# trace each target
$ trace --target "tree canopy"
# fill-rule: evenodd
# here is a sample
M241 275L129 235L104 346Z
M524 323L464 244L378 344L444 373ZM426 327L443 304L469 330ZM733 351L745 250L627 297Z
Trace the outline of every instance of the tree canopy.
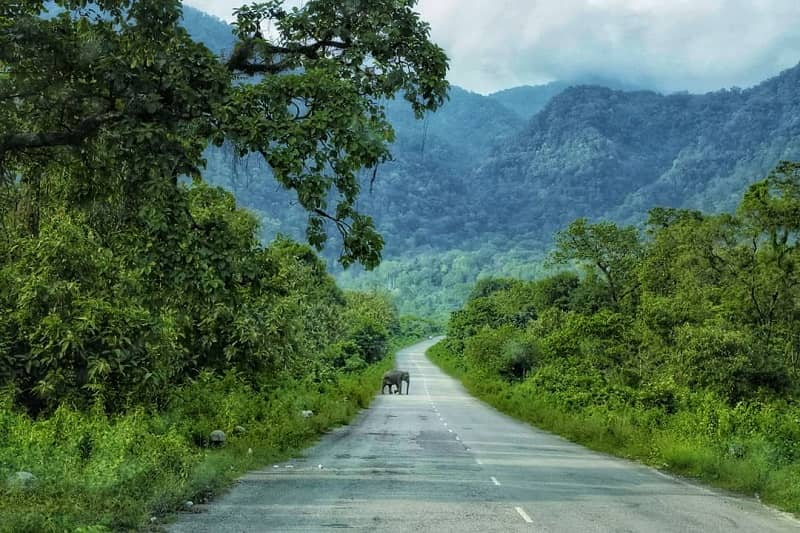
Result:
M331 223L342 236L341 264L348 265L357 261L370 268L378 264L383 243L370 218L356 210L360 169L373 168L390 157L386 144L394 138L380 102L401 93L417 115L437 108L447 95L447 57L429 38L429 28L413 9L417 0L311 0L302 7L286 8L281 0L250 4L235 11L237 43L228 57L217 57L180 27L181 3L176 0L58 0L52 3L30 0L5 5L0 12L0 170L6 181L20 180L24 185L25 227L34 234L49 200L67 200L105 218L125 219L156 198L166 199L182 175L198 178L207 144L230 142L238 154L256 153L263 157L281 185L296 192L299 204L308 211L308 242L321 249L327 238L326 223ZM59 198L53 197L49 181L54 174L59 174Z
M258 219L238 208L232 194L201 182L201 173L209 144L224 144L265 161L263 176L293 191L308 214L308 241L320 249L331 224L342 235L341 263L373 267L380 261L382 242L370 219L357 210L360 171L386 161L393 132L381 108L385 100L401 94L416 114L438 107L446 96L446 56L429 38L429 29L414 10L415 0L354 1L310 0L300 8L286 8L277 0L239 8L233 49L218 57L181 27L181 3L176 0L25 0L0 6L0 388L12 390L17 403L33 413L48 413L66 400L79 407L97 399L119 409L142 403L163 404L172 388L205 373L239 372L252 384L269 391L277 383L300 377L325 381L337 373L355 371L385 356L388 337L396 333L394 310L384 297L345 296L326 273L324 264L309 247L280 238L265 248L258 240Z

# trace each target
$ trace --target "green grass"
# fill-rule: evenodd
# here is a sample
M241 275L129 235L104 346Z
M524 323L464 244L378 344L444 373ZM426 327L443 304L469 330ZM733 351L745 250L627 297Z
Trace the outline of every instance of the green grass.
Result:
M182 389L168 409L160 412L135 409L123 415L107 417L100 404L88 414L63 406L47 419L34 420L11 409L9 400L0 400L0 532L91 532L136 530L148 527L152 516L161 524L188 499L198 503L211 498L245 471L288 458L310 444L329 428L348 423L361 409L369 404L378 389L382 373L394 364L392 356L357 373L338 376L332 383L291 382L268 394L259 394L233 375L222 378L206 377ZM38 480L28 488L2 482L20 470L32 472ZM220 449L208 447L208 434L214 429L223 429L229 441ZM308 419L299 414L306 408L315 413ZM245 432L236 433L235 426L244 426Z
M784 413L780 408L768 404L757 410L742 407L732 408L707 398L697 398L698 409L680 411L671 415L632 406L612 409L602 404L595 404L585 408L567 409L553 396L546 391L536 390L531 381L512 384L471 372L464 367L462 359L450 354L441 342L428 351L428 355L444 372L461 381L468 391L504 413L599 451L635 460L724 489L751 496L758 495L764 502L791 513L800 514L800 442L794 437L800 430L800 409Z

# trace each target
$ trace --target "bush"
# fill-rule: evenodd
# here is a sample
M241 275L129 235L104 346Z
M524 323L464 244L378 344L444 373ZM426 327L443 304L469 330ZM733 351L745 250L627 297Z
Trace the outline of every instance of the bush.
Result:
M733 403L752 396L763 387L777 393L789 386L787 373L780 363L769 356L746 331L726 329L712 323L697 326L688 324L677 328L677 343L676 360L674 365L677 381L691 388L702 388L710 390Z

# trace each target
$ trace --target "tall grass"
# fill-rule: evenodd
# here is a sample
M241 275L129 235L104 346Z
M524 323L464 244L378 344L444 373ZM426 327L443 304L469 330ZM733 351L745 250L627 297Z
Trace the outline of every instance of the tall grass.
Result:
M360 409L368 405L379 387L381 374L393 365L392 356L359 372L339 375L333 382L294 381L268 392L255 390L233 374L223 377L203 376L194 383L180 388L167 409L160 412L139 408L118 416L107 416L101 401L88 413L62 406L48 419L34 420L14 410L9 397L0 398L0 531L38 533L72 531L94 532L136 530L150 523L153 516L157 524L187 501L204 502L247 470L291 456L332 427L347 423ZM228 436L225 447L210 447L209 433L219 428ZM19 470L34 473L36 481L28 485L9 482ZM314 416L302 417L301 410L313 410Z

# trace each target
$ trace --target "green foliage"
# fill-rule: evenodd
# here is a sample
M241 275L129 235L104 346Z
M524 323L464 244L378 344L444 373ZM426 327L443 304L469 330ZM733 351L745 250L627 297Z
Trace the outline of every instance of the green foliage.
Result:
M565 264L573 261L582 266L598 270L606 283L609 295L613 304L618 305L636 286L630 282L634 274L634 269L642 250L637 230L633 227L620 228L609 222L590 224L584 219L577 219L566 229L556 235L555 249L551 255L553 261L557 264Z
M465 364L469 367L477 369L490 375L498 375L508 380L517 380L525 378L538 362L539 349L535 341L529 338L520 332L516 332L512 326L506 325L496 329L483 329L478 333L468 338L465 343L464 352Z
M429 318L423 318L411 315L400 315L400 325L401 337L412 340L416 340L431 336L438 335L443 331L443 325L436 321Z
M0 386L0 529L43 531L140 528L150 513L164 514L182 499L216 489L239 472L299 448L325 429L345 421L369 402L397 339L404 334L395 308L385 294L340 291L313 248L322 249L330 226L341 239L340 264L375 267L381 259L383 241L370 217L358 211L359 172L387 161L394 133L384 114L388 100L400 95L417 118L443 104L447 91L445 53L429 39L430 29L414 10L415 0L352 2L313 0L289 9L279 0L239 8L234 32L190 10L183 14L180 0L34 0L3 5L0 14ZM231 192L204 184L200 175L211 143L270 165L257 178L294 193L307 218L307 246L281 236L264 246L258 216L239 208ZM39 480L28 492L4 481L16 470L31 470ZM207 450L210 431L223 428L230 440L223 450ZM193 41L191 34L210 40L209 46ZM298 415L303 409L315 412L308 420Z
M613 223L590 224L578 219L557 236L556 261L576 261L590 267L582 278L566 272L534 282L505 279L478 282L463 308L450 316L447 339L430 352L445 369L461 377L468 389L507 412L603 450L635 457L739 491L760 493L764 499L796 512L800 507L796 491L781 489L780 482L799 483L800 391L797 368L798 292L800 273L797 269L800 164L783 163L765 180L754 184L747 192L736 215L707 215L693 210L653 209L644 242L633 228L619 228Z
M435 321L445 322L449 313L463 305L472 291L476 280L510 277L525 279L530 279L542 276L543 270L542 265L543 253L520 248L508 249L507 242L483 242L479 249L449 249L445 252L429 251L414 253L411 249L405 256L384 260L380 266L371 272L364 272L356 268L334 273L338 282L345 287L360 290L386 290L394 299L400 313L429 317Z
M356 173L386 160L393 133L383 111L387 100L400 93L417 116L440 105L446 96L446 56L429 38L429 29L414 10L414 0L370 2L359 8L328 0L315 0L289 10L279 0L238 9L234 48L224 60L193 39L181 24L181 3L161 0L108 0L96 6L70 0L19 2L0 13L0 210L0 308L0 385L13 387L18 401L33 413L53 411L63 400L85 407L98 398L119 409L142 403L163 406L170 387L209 371L220 374L233 370L260 384L298 377L311 368L321 377L337 370L319 356L329 345L355 343L365 364L380 360L398 327L394 309L375 298L343 295L310 248L279 238L267 249L260 244L258 218L238 208L232 194L199 182L208 143L225 144L239 155L256 155L272 167L267 176L295 193L309 217L308 241L318 249L326 239L325 221L332 223L342 239L341 264L359 261L370 269L380 261L382 242L370 219L355 209L360 188ZM260 29L268 24L274 30L266 39Z
M237 155L257 154L272 169L260 175L294 192L308 216L308 242L320 250L326 239L325 222L330 222L342 239L341 263L345 266L359 261L370 269L379 263L383 244L371 218L355 209L360 190L357 173L389 159L388 143L395 137L384 113L384 101L401 94L417 116L442 104L447 93L447 57L429 38L429 28L414 10L415 0L369 2L359 7L330 0L314 0L297 9L284 9L282 1L250 5L236 10L236 45L225 61L191 38L181 24L181 2L160 0L108 0L97 7L73 0L39 1L10 5L0 16L0 60L4 74L0 81L0 172L5 186L18 184L23 198L22 226L35 235L53 200L67 200L86 209L107 225L122 222L141 208L153 207L160 212L180 207L169 201L180 176L199 177L207 144L228 144ZM264 39L261 27L269 25L274 31ZM50 7L50 16L39 16Z
M725 330L711 324L700 326L687 324L676 329L677 359L674 365L676 382L692 388L706 389L734 402L743 398L750 397L762 386L766 386L773 390L781 390L787 385L785 373L782 377L779 367L772 367L757 358L762 353L754 342L753 336L744 331Z
M205 372L192 382L171 390L167 407L157 414L140 408L120 415L108 415L100 402L85 412L61 405L50 417L35 420L15 409L8 394L0 399L0 428L4 437L0 445L0 531L34 531L38 532L136 530L150 526L150 517L156 516L160 523L186 501L205 502L247 470L287 458L331 428L347 422L374 397L382 373L394 363L389 357L381 363L334 379L322 385L310 379L285 381L278 389L258 390L232 371L221 377ZM4 481L20 470L32 472L38 480L29 488L14 487ZM209 448L209 432L222 429L228 440L223 448ZM312 410L315 414L308 419L300 415L302 410Z

